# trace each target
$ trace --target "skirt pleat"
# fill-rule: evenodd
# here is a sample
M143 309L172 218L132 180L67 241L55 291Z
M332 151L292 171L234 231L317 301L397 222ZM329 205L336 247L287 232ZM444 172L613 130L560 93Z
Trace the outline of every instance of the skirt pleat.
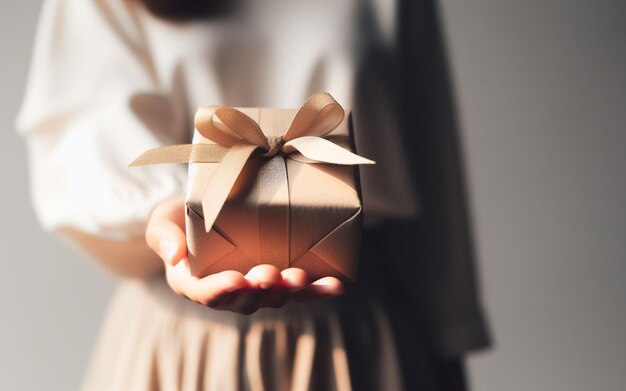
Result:
M114 296L83 380L82 389L87 391L200 390L214 391L245 390L253 391L352 390L350 361L357 359L371 361L371 371L375 371L382 384L393 385L387 390L400 390L401 386L392 338L383 311L372 309L376 314L363 319L372 319L376 325L358 325L378 334L375 339L385 345L378 348L379 357L352 357L346 350L342 325L330 300L311 303L291 303L281 309L263 309L250 316L209 309L173 294L163 279L123 282Z

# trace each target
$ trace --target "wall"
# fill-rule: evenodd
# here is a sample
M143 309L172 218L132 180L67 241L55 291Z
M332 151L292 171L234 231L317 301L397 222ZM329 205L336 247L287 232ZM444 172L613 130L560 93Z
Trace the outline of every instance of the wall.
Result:
M77 388L112 287L112 281L91 264L79 258L54 239L41 231L35 220L30 204L27 185L27 169L23 142L15 133L13 123L22 97L40 4L35 1L2 1L0 5L0 47L3 51L0 61L0 86L2 86L0 110L0 217L0 248L2 252L2 271L0 275L0 302L2 314L0 324L0 390L73 390Z
M626 207L626 126L626 43L625 5L617 1L511 1L479 0L471 2L444 0L442 6L460 109L486 304L494 329L497 348L470 359L471 378L476 390L616 390L626 384L623 357L626 352L626 304ZM0 275L0 297L3 314L0 326L0 390L67 390L76 389L114 281L39 230L29 205L24 150L21 140L13 133L13 122L22 94L39 5L34 2L4 2L0 6L0 22L2 103L0 107L0 176L3 182L0 209L0 247L3 251L3 271Z
M484 0L470 1L443 0L443 9L464 135L486 301L494 327L497 350L471 359L470 366L475 390L539 391L570 390L618 390L626 385L624 358L626 351L626 204L626 3L617 1L580 1L576 0L520 1Z

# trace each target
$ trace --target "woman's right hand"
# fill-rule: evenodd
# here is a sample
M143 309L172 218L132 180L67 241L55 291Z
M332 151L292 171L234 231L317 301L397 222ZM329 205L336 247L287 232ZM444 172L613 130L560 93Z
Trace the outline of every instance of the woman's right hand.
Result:
M187 253L185 230L185 214L183 197L176 197L159 204L152 213L146 232L146 242L164 261L168 283L173 291L194 301L216 309L227 310L246 314L250 314L263 307L279 308L291 300L304 301L337 296L344 292L344 284L335 277L327 277L311 282L306 272L298 268L291 268L281 271L274 266L265 264L254 267L245 275L237 271L225 271L200 278L191 275Z

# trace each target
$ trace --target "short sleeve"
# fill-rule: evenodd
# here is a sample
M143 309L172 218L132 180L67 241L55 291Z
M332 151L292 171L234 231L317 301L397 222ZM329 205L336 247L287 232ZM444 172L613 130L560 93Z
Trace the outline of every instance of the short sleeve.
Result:
M118 239L141 234L151 211L158 202L185 191L186 171L184 167L175 165L135 168L129 168L127 164L142 151L174 140L181 130L168 121L175 116L169 93L160 88L137 21L130 6L133 2L82 0L47 0L42 7L25 96L17 120L17 128L26 140L30 167L30 190L36 214L43 227L48 230L69 227L106 238Z

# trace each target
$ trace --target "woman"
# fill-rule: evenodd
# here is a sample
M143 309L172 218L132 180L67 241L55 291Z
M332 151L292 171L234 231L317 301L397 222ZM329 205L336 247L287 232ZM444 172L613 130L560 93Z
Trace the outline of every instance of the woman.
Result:
M297 1L51 0L44 3L26 95L17 124L28 142L35 208L44 227L71 239L79 248L124 278L112 303L82 386L85 390L202 389L321 389L392 390L401 389L464 390L462 359L465 353L488 343L473 279L473 267L449 90L433 5L429 2L399 1ZM172 166L130 170L125 167L139 152L158 145L189 142L193 112L197 106L216 103L233 106L296 107L314 91L329 91L342 105L352 108L358 152L379 162L361 170L366 223L358 284L346 287L333 277L311 282L301 269L278 270L263 264L246 275L226 271L200 279L191 278L187 265L181 196L186 178L185 168Z

